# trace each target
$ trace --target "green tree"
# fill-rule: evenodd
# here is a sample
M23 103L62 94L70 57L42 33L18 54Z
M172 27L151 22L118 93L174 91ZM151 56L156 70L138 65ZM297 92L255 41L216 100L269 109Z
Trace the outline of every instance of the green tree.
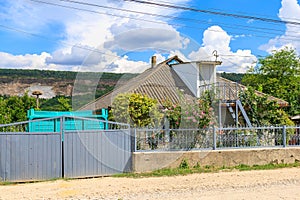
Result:
M119 94L114 100L112 105L112 109L110 111L110 120L113 120L119 122L127 123L135 127L144 127L149 126L154 127L160 125L163 115L159 112L157 101L146 96L139 94Z
M257 126L262 126L267 125L265 126L274 125L294 125L294 124L289 118L286 112L281 109L280 108L276 101L274 101L268 100L268 95L260 96L257 95L252 87L249 87L248 89L244 91L240 94L240 98L243 103L244 108L247 110L247 114L250 120L252 125ZM243 124L243 121L239 123Z
M58 100L59 103L61 107L61 111L71 111L72 109L72 107L70 103L70 99L68 98L63 97L59 97Z
M243 77L242 82L244 85L251 86L255 89L261 91L265 93L285 100L289 103L289 107L286 108L286 110L289 115L293 115L300 114L300 59L295 50L290 48L286 48L276 51L275 51L270 55L264 58L259 59L259 66L250 70L247 74Z
M1 97L0 98L0 124L6 124L11 122L12 120L11 121L11 116L9 112L8 111L7 104L7 100L5 98Z
M50 99L41 99L41 102L40 109L46 111L71 111L72 109L72 107L70 103L71 100L70 97L61 96L57 96Z
M29 97L27 93L22 97L14 96L3 98L2 96L0 99L0 124L4 124L16 122L25 121L27 120L27 110L36 106L36 102L35 98L31 97Z

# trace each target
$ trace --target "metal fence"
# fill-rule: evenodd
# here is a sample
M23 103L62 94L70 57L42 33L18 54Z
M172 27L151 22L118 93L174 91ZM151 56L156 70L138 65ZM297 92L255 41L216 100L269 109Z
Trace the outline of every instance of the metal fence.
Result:
M205 129L133 129L135 140L135 151L151 151L155 150L168 151L176 150L209 149L240 148L263 147L277 147L296 146L300 145L300 127L274 126L267 127L250 127L240 128L232 127L222 128L212 127Z
M100 176L118 173L127 172L131 170L131 153L132 151L130 129L129 125L93 119L76 117L63 117L48 118L46 119L15 123L6 125L0 125L0 181L28 181L41 180L64 177L67 178ZM107 125L108 129L103 129L103 124ZM59 128L52 128L58 123ZM88 129L83 129L83 123L86 128L88 124ZM34 123L35 128L31 129ZM72 128L69 124L73 124Z

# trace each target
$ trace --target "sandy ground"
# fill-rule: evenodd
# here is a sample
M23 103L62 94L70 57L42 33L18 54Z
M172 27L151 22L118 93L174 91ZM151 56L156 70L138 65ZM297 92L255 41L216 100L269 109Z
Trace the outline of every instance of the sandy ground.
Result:
M184 176L165 177L153 178L115 178L109 177L88 179L72 180L61 180L45 182L0 186L0 200L13 199L106 199L125 200L162 199L166 200L183 199L187 200L196 199L220 199L224 200L229 199L273 199L300 199L300 168L281 169L262 171L246 171L242 172L236 171L199 174L195 174Z

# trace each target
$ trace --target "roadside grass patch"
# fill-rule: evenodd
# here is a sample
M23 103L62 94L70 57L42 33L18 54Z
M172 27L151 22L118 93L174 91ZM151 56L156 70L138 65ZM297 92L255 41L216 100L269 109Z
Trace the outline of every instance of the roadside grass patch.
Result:
M209 173L225 171L228 172L235 170L241 171L260 170L268 170L286 168L300 167L300 163L296 162L291 164L283 164L285 163L276 164L272 163L264 165L256 165L250 166L245 164L241 164L233 167L228 167L224 166L220 167L216 167L208 165L202 167L199 163L192 167L188 167L189 165L187 161L188 160L183 160L180 165L176 168L167 168L156 170L151 172L137 173L126 173L113 175L112 177L120 177L135 178L156 177L170 176L187 175L197 173Z

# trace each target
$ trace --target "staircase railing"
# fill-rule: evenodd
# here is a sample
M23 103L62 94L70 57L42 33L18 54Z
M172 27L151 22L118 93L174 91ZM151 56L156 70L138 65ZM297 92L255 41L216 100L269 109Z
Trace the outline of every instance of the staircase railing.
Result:
M211 84L207 84L199 86L199 91L200 97L204 92L209 91L213 91L215 95L216 98L222 101L226 101L226 102L235 100L239 99L239 94L243 89L238 83L230 82L216 82L218 83Z

